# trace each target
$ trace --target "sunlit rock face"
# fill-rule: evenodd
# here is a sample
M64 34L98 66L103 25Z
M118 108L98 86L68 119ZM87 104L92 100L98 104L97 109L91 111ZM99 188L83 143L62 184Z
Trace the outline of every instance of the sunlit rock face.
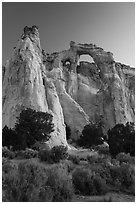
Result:
M112 52L107 52L93 44L77 44L74 42L70 42L70 49L57 53L53 53L47 56L47 60L44 63L46 72L50 75L49 73L55 73L59 68L61 75L62 80L61 87L64 83L64 88L66 93L82 108L86 116L86 121L99 122L97 121L102 120L104 127L104 132L118 123L134 122L134 118L135 114L134 110L135 98L134 100L135 92L135 69L125 65L115 62ZM75 114L71 117L66 116L72 111L68 108L62 96L60 100L63 110L65 121L74 131L76 122L74 116L78 114ZM91 56L94 62L95 63L83 62L85 61L79 63L80 56L85 54ZM60 84L59 80L54 80L54 84ZM60 96L60 91L57 87L57 91ZM77 121L79 118L77 115Z
M55 145L67 145L64 118L62 110L56 90L54 85L43 73L43 67L44 69L42 51L40 45L39 35L38 31L36 27L32 28L25 28L24 33L19 41L18 45L14 51L12 58L8 61L5 67L5 72L3 72L3 127L6 125L12 128L15 126L16 119L19 115L22 109L29 107L38 111L46 112L50 112L53 116L53 121L55 130L52 134L52 136L48 143L51 147Z
M115 62L112 53L107 52L93 44L77 44L71 41L69 50L48 54L43 50L41 48L38 29L36 25L30 28L25 26L23 35L20 38L11 58L2 69L3 79L3 127L6 125L13 128L17 117L23 108L30 107L38 111L49 112L53 115L54 131L49 142L48 143L51 147L55 145L68 145L66 139L65 122L71 129L71 137L76 139L80 136L84 126L90 122L97 122L101 119L104 125L104 132L118 123L126 123L127 121L134 122L135 110L134 106L135 102L135 72L134 68ZM90 55L94 62L95 63L83 62L79 63L80 55Z

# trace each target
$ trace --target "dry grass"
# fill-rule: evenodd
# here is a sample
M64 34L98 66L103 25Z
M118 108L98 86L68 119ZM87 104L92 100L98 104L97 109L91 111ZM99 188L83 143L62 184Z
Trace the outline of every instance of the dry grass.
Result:
M68 154L71 155L79 156L79 158L81 158L86 159L88 155L89 156L93 156L99 154L97 152L89 150L90 149L77 149L75 150L68 150Z

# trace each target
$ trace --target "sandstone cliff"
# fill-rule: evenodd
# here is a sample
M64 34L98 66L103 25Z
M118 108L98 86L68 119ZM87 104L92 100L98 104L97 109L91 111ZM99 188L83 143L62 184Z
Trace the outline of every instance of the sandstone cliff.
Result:
M89 123L89 121L96 122L101 118L104 125L104 130L105 132L111 127L118 123L125 123L128 121L134 121L135 111L134 105L135 87L135 72L134 68L115 62L112 53L107 52L93 44L77 44L74 42L70 42L70 49L57 53L47 54L41 48L38 29L35 25L31 28L25 27L24 32L15 49L11 58L2 69L3 79L3 127L6 125L13 128L17 117L22 109L26 107L30 107L36 110L45 112L50 111L53 115L53 121L55 126L55 130L52 134L49 144L51 146L62 144L67 146L65 126L64 122L71 127L71 137L77 139L81 133L85 125ZM82 54L87 54L93 58L94 63L84 62L79 63L79 59Z
M39 35L38 31L36 27L30 28L24 28L24 33L19 41L18 45L14 51L12 58L8 61L5 67L4 79L3 80L3 127L6 125L12 128L15 126L16 118L19 114L22 109L29 107L39 111L47 112L48 111L53 114L53 119L55 130L52 134L51 140L49 142L50 146L58 145L60 144L67 145L65 127L63 114L62 110L56 90L54 84L50 81L48 79L43 73L44 66L42 60L42 51L40 45Z
M126 123L127 121L134 122L134 118L135 114L134 110L135 98L135 72L134 68L115 62L112 53L104 51L103 49L93 44L77 44L74 42L70 42L70 49L58 53L54 53L47 56L47 59L44 63L47 73L55 72L58 67L62 70L63 79L64 79L62 83L65 83L65 89L67 93L76 103L80 105L84 111L88 116L90 121L97 122L101 119L104 125L104 132L118 123ZM95 63L83 62L85 61L79 63L79 57L84 54L90 55L94 62ZM66 117L65 120L72 127L75 126L73 119L72 118L70 122L70 118ZM63 108L64 114L64 118L66 115L64 108L65 104L61 99L61 104ZM58 94L61 92L57 89Z

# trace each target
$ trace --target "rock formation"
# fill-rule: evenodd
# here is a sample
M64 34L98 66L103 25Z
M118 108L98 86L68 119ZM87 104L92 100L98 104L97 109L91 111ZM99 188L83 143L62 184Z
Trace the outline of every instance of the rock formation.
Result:
M115 62L112 53L104 51L103 49L93 44L77 44L71 41L69 49L63 51L50 54L46 54L41 48L38 29L36 25L31 28L27 27L24 28L24 33L21 37L11 59L6 64L2 69L3 79L3 127L6 125L13 128L17 117L22 109L26 107L30 107L36 110L45 112L50 111L53 117L55 129L49 142L48 142L50 146L58 145L60 144L67 145L65 127L65 123L71 127L71 137L77 139L81 133L85 125L91 121L93 122L97 122L101 119L104 125L104 132L118 123L126 123L127 121L134 122L135 111L134 107L135 85L135 72L134 68ZM79 63L79 59L82 54L87 54L93 58L94 63L84 62Z

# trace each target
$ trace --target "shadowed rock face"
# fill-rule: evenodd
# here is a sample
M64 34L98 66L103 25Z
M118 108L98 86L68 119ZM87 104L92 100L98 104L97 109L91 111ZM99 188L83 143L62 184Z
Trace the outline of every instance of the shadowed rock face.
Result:
M104 132L118 123L125 123L128 121L134 121L135 111L134 113L135 80L135 72L134 68L115 62L112 53L107 52L93 44L77 44L71 41L69 49L63 51L50 54L46 54L41 48L38 29L36 25L31 27L24 27L24 32L11 58L3 68L3 127L6 125L13 128L17 117L23 108L28 107L44 112L48 111L52 113L55 126L55 130L52 134L52 138L49 142L50 146L58 145L60 144L67 145L64 120L71 129L71 137L77 139L81 133L85 125L89 123L89 121L97 122L101 119L104 124ZM79 63L80 55L87 54L93 58L94 63L84 62Z

